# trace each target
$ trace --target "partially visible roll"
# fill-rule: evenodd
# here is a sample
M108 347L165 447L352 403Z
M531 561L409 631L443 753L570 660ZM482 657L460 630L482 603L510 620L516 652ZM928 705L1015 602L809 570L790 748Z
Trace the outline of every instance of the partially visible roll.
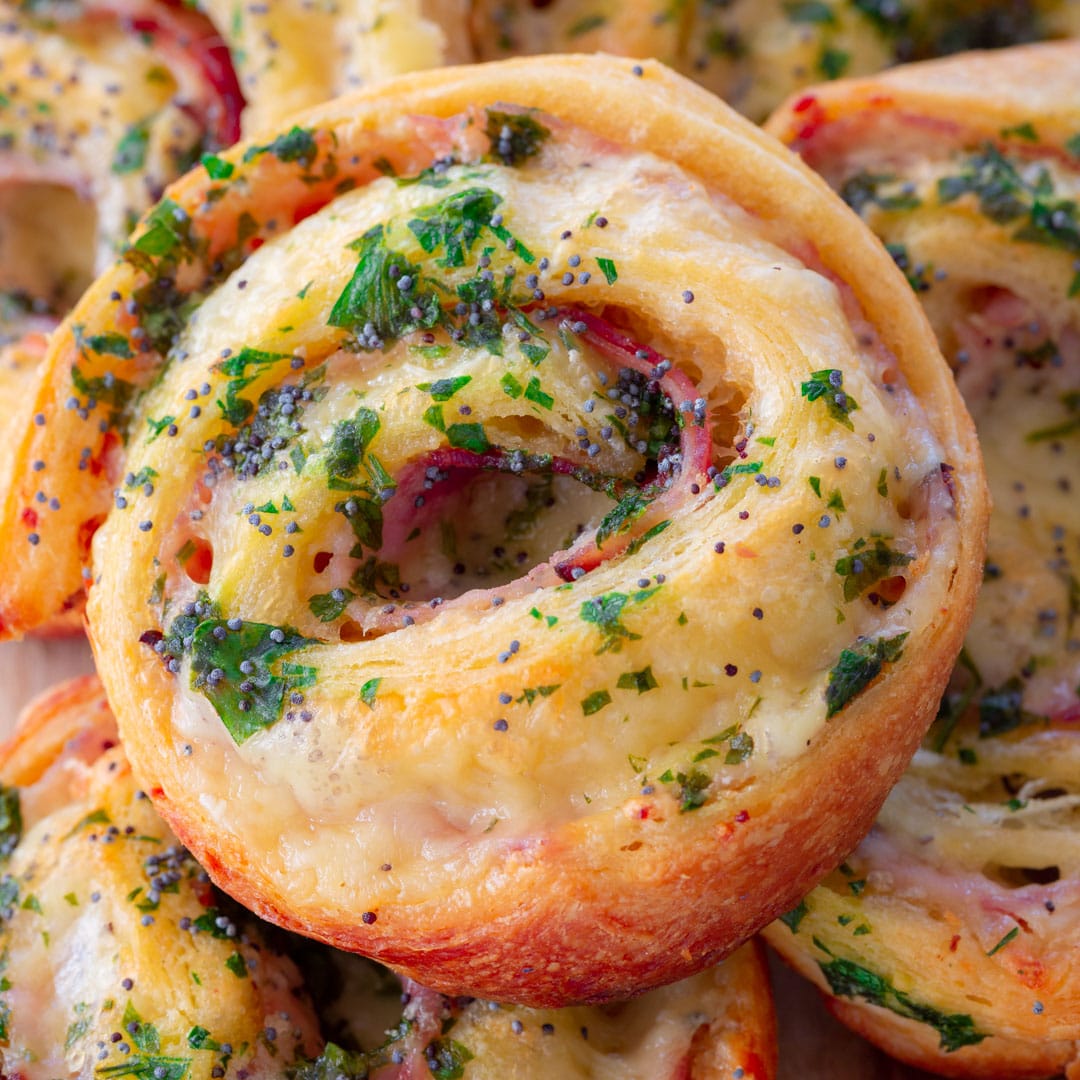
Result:
M0 174L0 288L8 297L0 308L0 336L7 341L28 328L19 316L49 314L61 319L93 277L112 262L125 236L166 185L197 161L201 153L231 144L238 136L241 101L225 45L207 18L162 0L119 0L79 3L43 0L33 4L6 4L0 44L4 91L0 104Z
M276 931L219 895L134 784L98 681L87 677L57 687L26 708L10 741L0 747L0 920L5 979L0 984L0 1069L25 1080L130 1076L199 1080L226 1078L320 1080L328 1076L406 1080L431 1075L467 1075L470 1080L534 1080L613 1077L619 1080L710 1080L740 1075L749 1080L773 1080L776 1065L775 1026L761 947L748 945L720 967L617 1007L542 1012L442 996L410 983L403 987L383 968Z
M900 61L936 56L977 47L997 47L1080 34L1080 4L1075 0L1018 0L990 5L980 0L752 0L606 0L342 0L331 5L289 0L239 8L230 0L202 0L201 4L229 42L249 104L243 123L249 136L276 124L295 110L399 74L446 65L562 52L604 52L620 56L658 59L710 89L752 119L761 120L792 91L823 79L872 73Z
M4 1074L33 1080L130 1076L199 1080L243 1074L253 1078L281 1078L283 1067L317 1055L321 1047L317 1024L294 963L267 945L253 918L221 902L203 871L169 831L135 782L116 740L115 724L97 680L89 677L59 686L27 707L11 740L0 748L0 917L0 947L5 963L0 991L0 1056Z
M964 652L923 747L887 802L871 835L825 883L766 933L783 955L832 995L831 1007L846 1021L899 1057L950 1076L1027 1078L1078 1072L1080 1017L1080 573L1080 53L1079 42L965 56L896 70L879 78L819 87L789 102L768 125L823 174L879 235L923 302L981 434L994 503L983 587Z

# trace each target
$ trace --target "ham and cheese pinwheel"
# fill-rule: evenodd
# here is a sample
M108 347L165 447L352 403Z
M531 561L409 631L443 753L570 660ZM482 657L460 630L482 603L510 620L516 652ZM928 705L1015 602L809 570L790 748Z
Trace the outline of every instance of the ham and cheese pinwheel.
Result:
M224 44L205 18L157 0L127 2L6 4L0 39L0 68L4 77L0 111L0 479L11 469L10 452L18 430L29 422L38 359L50 332L96 275L111 263L126 234L166 185L194 163L202 150L229 145L238 137L240 99ZM81 625L81 598L72 595L70 607L44 628L51 632L70 631ZM47 517L52 505L42 490L33 511Z
M170 832L136 783L116 739L115 724L97 680L87 677L56 687L26 708L13 738L0 748L0 947L5 975L0 985L0 1059L3 1075L33 1080L132 1076L198 1080L241 1075L267 1079L284 1076L283 1066L317 1056L322 1047L318 1025L295 964L267 944L256 920L217 895L204 872Z
M201 151L231 144L239 135L240 98L225 45L207 19L161 0L46 0L40 3L6 4L0 50L4 82L0 108L0 220L0 290L4 292L0 329L5 340L28 328L26 320L44 314L62 317L97 273L109 265L132 226L171 181L197 161Z
M403 989L383 968L276 932L221 897L137 789L116 738L115 724L97 680L85 678L57 687L26 708L13 739L0 748L0 938L5 964L0 996L0 1060L5 1075L31 1080L62 1077L282 1078L371 1077L375 1080L414 1080L433 1075L466 1075L472 1080L617 1076L622 1080L698 1080L738 1074L750 1080L770 1080L775 1074L775 1029L761 947L745 946L721 966L616 1007L537 1011L439 995L408 982Z
M94 651L133 766L166 820L225 889L270 920L380 960L437 989L544 1005L619 998L707 967L793 902L863 834L929 721L962 639L982 568L985 491L972 427L913 295L875 240L812 172L713 97L658 66L601 58L556 58L435 72L337 102L211 160L174 186L52 339L33 424L23 434L0 542L28 573L1 586L0 617L11 635L50 615L87 576ZM42 484L62 505L35 525L25 515Z
M976 47L995 47L1080 34L1080 6L1073 0L1032 0L992 5L979 0L711 0L385 0L342 0L331 5L289 0L239 7L231 0L202 0L201 5L228 40L249 104L244 117L245 131L253 135L303 106L413 70L527 54L601 51L623 56L657 58L713 91L746 115L760 121L795 89L825 79L871 73L900 61L936 56Z
M868 838L844 865L768 934L785 956L835 995L832 1005L842 1018L899 1056L950 1076L1043 1077L1076 1066L1080 1018L1080 849L1076 833L1080 795L1080 641L1077 636L1080 453L1080 44L1070 42L902 68L878 79L820 88L788 104L769 124L827 178L885 242L926 308L982 437L994 504L984 582L972 629L934 726Z

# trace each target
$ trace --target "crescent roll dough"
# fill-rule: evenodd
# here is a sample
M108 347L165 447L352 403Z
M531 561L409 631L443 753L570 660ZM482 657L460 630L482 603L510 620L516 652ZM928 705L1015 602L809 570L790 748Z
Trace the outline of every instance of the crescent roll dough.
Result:
M3 585L0 613L11 632L42 618L88 574L94 650L134 768L169 824L226 890L270 920L380 960L437 989L544 1005L620 998L707 967L793 902L863 834L929 721L963 636L982 566L985 493L972 427L913 295L874 239L811 171L721 103L662 68L603 58L555 58L434 72L327 105L279 132L216 157L174 186L52 340L33 426L18 449L25 479L8 496L0 542L33 573ZM63 504L38 530L21 520L39 462Z
M886 803L874 831L841 868L768 935L785 956L836 996L832 1005L842 1018L901 1058L950 1076L1041 1077L1075 1066L1080 1035L1080 730L1080 653L1076 630L1080 385L1080 46L1073 42L970 56L898 70L880 78L820 88L790 103L769 122L858 209L900 263L926 308L982 436L994 504L984 584L964 652L921 751Z
M408 982L403 1007L396 980L369 962L278 933L266 940L267 927L223 900L138 790L116 741L115 724L97 680L87 677L59 686L26 708L12 740L0 748L1 949L6 963L0 993L0 1053L5 1074L38 1078L163 1075L196 1080L235 1075L257 1078L348 1076L401 1080L466 1066L470 1080L617 1077L621 1080L707 1080L739 1074L750 1080L770 1080L775 1074L775 1023L761 946L746 945L721 966L616 1007L540 1011L443 996ZM319 1024L337 1040L327 1044Z

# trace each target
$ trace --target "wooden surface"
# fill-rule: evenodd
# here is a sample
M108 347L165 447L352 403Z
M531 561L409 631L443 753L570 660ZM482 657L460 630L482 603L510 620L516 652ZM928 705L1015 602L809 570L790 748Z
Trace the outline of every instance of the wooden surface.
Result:
M772 966L780 1026L780 1080L918 1080L927 1074L899 1066L838 1024L823 1007L816 993L772 956ZM0 644L0 680L8 705L0 720L0 735L8 733L20 709L27 701L59 680L94 670L88 645L80 638Z

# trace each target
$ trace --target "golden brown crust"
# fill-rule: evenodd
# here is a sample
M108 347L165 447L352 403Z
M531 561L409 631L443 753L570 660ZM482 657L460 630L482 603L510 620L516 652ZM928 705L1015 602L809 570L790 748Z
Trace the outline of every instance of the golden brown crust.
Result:
M1080 304L1074 242L1040 228L1042 208L1072 236L1080 179L1074 139L1080 127L1080 42L1067 42L916 65L878 77L816 88L787 106L768 123L858 205L867 223L905 262L984 439L993 500L986 578L964 653L923 749L890 796L872 833L837 872L766 936L801 972L839 996L829 1003L840 1018L900 1058L951 1077L1041 1077L1077 1066L1077 941L1080 852L1076 839L1078 681L1070 561L1078 525L1074 489L1078 466L1071 414L1080 363Z
M716 213L734 204L760 243L776 244L777 259L793 258L811 270L806 280L827 293L830 317L844 328L828 341L827 350L868 349L870 370L879 361L913 424L926 424L927 438L904 452L921 461L915 468L904 504L914 521L922 556L911 565L905 603L884 620L870 604L848 612L875 641L866 647L877 651L864 671L887 671L851 705L845 697L827 721L826 702L817 696L836 677L837 653L857 636L860 629L828 630L828 642L809 645L809 665L816 667L811 752L792 747L782 724L754 729L759 746L771 745L776 760L752 759L752 784L735 768L747 759L729 751L726 765L717 751L697 752L695 760L722 759L700 767L731 778L731 790L714 785L704 806L673 773L684 766L674 758L668 771L657 765L659 785L610 800L613 804L590 812L578 793L558 797L579 800L569 819L511 826L490 840L471 838L485 854L474 861L459 859L454 872L443 871L430 886L414 887L429 871L420 869L424 857L400 842L393 861L402 877L363 876L362 895L341 895L336 881L339 870L349 877L376 855L374 844L349 864L321 862L308 871L310 884L298 887L297 873L284 867L290 856L270 853L271 868L263 865L268 851L236 830L239 817L268 822L287 805L284 799L263 794L265 780L236 789L219 807L217 794L198 795L198 786L207 783L222 793L255 759L219 740L223 733L217 719L194 741L169 728L177 679L139 639L146 625L147 598L153 583L149 564L133 559L137 572L122 579L119 564L167 529L163 518L115 547L115 537L138 522L137 515L113 513L98 540L90 617L97 656L124 731L130 755L164 815L222 885L262 915L343 947L361 950L438 987L542 1004L571 1000L598 1001L637 992L711 964L794 900L840 856L871 822L883 794L899 774L930 715L969 616L982 555L985 496L972 429L926 325L900 279L853 216L839 205L826 186L759 132L730 114L721 104L656 65L644 65L641 77L625 62L571 57L427 74L315 110L299 120L306 129L317 131L316 154L330 142L322 135L332 130L340 169L350 147L362 148L392 132L391 152L407 154L404 172L416 172L430 161L402 136L403 118L430 117L436 124L487 103L507 101L541 110L576 138L591 139L598 166L609 153L655 154L660 163L647 168L684 170L691 182L717 188ZM119 378L145 382L153 375L153 353L125 362L79 354L69 325L56 336L50 359L52 381L36 402L48 424L29 433L21 452L23 463L41 455L54 462L66 439L91 440L90 456L103 473L103 484L72 487L48 537L28 554L37 569L48 561L55 576L32 596L9 597L5 606L7 619L37 603L47 608L50 584L54 598L81 563L72 540L81 525L108 513L110 485L118 483L126 466L139 473L142 458L120 464L117 440L94 436L71 410L63 410L72 360L105 366ZM564 701L535 706L555 723L554 734L565 739L580 719L590 688L582 680L601 671L612 680L631 664L641 668L639 693L648 688L647 666L661 664L662 654L646 652L633 634L618 642L620 649L596 647L595 629L578 613L582 602L547 588L544 606L563 604L567 621L550 640L566 635L566 652L514 671L530 674L529 686L559 683L568 687ZM409 712L409 685L386 676L377 705L364 670L391 640L387 635L340 649L340 667L325 654L308 654L324 674L300 696L318 704L321 692L348 694L332 707L362 730L389 741L414 730L418 746L441 706L430 704ZM240 203L224 198L202 209L209 179L201 169L171 189L169 198L192 213L198 229L206 226L218 252L226 249L236 213L246 206L265 213L266 182L273 177L274 209L291 204L298 215L301 191L309 201L327 197L328 182L320 178L299 186L292 162L272 159L264 145L243 175L251 190ZM703 265L694 265L694 279L704 286L693 305L681 296L686 270L675 270L673 281L658 281L672 293L639 323L663 349L678 344L681 324L698 319L721 295L709 286ZM136 269L127 262L93 286L73 319L110 333L130 333L130 323L115 317L108 296L115 288L123 294L139 283ZM330 821L306 823L302 813L292 821L300 829L281 844L303 861L303 847L330 845ZM469 608L459 605L416 627L409 641L427 642L430 629L437 626L471 634ZM680 564L661 563L672 576L685 566L717 567L718 548L686 533L687 550ZM724 616L718 605L689 586L680 599L687 610L704 618L706 640ZM479 676L477 695L491 693L500 671L496 658L481 653L463 662ZM417 652L437 655L438 645L407 646L401 656L378 662L407 667L422 684L431 677L413 659ZM513 633L501 620L519 611L528 619L530 603L513 597L496 617L500 629L482 631L476 640L487 650L493 634ZM697 732L698 741L725 737L711 734L741 722L729 708L719 707L703 719L710 729ZM281 597L253 578L245 584L256 610L270 612ZM814 427L823 423L831 438L846 440L856 426L830 422L824 408L805 412ZM803 355L788 387L782 382L784 401L818 364ZM377 190L397 200L430 198L426 191L385 185ZM158 501L178 478L166 475L165 459L159 460L154 484ZM860 404L866 415L880 415L869 374ZM461 696L462 716L482 715L486 698ZM180 726L203 732L205 702L183 718ZM658 601L655 608L674 621L679 614L680 597ZM670 715L684 715L677 676L672 675ZM677 523L666 535L651 540L651 551L662 552L684 526ZM864 486L881 489L872 498L887 498L875 465L872 479L862 472ZM309 613L297 609L286 615L290 625L311 625ZM391 718L386 709L404 710L386 726L371 728L368 716ZM630 281L631 251L620 253L620 280ZM836 588L831 555L818 576ZM580 596L597 603L597 588L586 577ZM320 727L306 728L324 739L334 739L335 726ZM655 708L642 693L643 706L627 704L628 715ZM235 169L247 164L240 150L225 156ZM621 584L602 564L596 580ZM406 815L398 831L407 838L416 824ZM585 670L578 661L585 649L597 656ZM778 535L792 535L789 518L777 522ZM640 572L628 554L625 563L631 582ZM309 225L314 230L335 219L315 215ZM609 92L598 98L589 92L599 79ZM8 503L9 520L18 513L19 492ZM817 504L806 494L797 496L801 511ZM733 678L713 656L709 658L722 678ZM454 685L445 680L439 690L447 702ZM859 435L859 458L873 443ZM425 755L402 751L424 768ZM168 450L164 439L145 461ZM3 541L16 544L15 530L6 530ZM858 344L853 325L864 342L880 341L880 346ZM713 606L711 616L697 606L704 600ZM508 172L507 199L517 182ZM206 308L200 325L214 327ZM615 744L621 768L628 755ZM185 744L196 746L191 756L180 752ZM307 788L296 796L305 800L315 791ZM345 757L354 763L358 742ZM512 218L528 230L527 216ZM467 756L488 746L486 737ZM653 631L659 643L664 632L658 624ZM640 566L657 568L650 555ZM364 788L373 778L349 782ZM547 293L553 298L559 289L553 282ZM430 767L444 768L436 755ZM802 346L816 352L808 337ZM940 465L949 466L943 483ZM845 664L859 661L851 652ZM824 621L835 628L834 614ZM264 745L259 736L249 746ZM791 477L792 491L801 478ZM136 444L150 446L140 435ZM556 784L555 773L544 784ZM361 183L370 184L370 170Z

